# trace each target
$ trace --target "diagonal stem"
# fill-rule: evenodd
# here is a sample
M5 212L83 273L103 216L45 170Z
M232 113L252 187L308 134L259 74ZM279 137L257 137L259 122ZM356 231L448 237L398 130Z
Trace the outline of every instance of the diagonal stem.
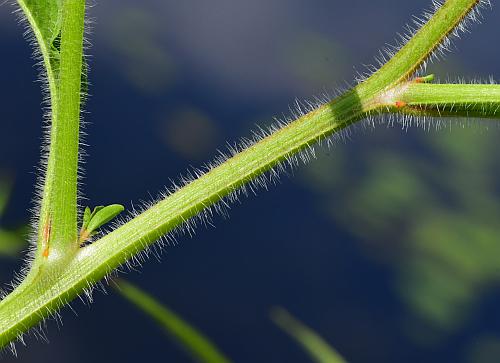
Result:
M365 116L374 110L352 111L360 108L354 90L346 95L306 115L237 155L184 187L119 228L110 233L91 245L80 250L76 257L64 270L57 270L57 279L41 280L46 288L27 288L17 295L9 296L0 303L0 327L5 328L0 333L0 345L6 344L18 333L39 320L41 315L58 309L84 289L100 279L160 237L232 192L297 151L297 144L304 148L328 133L337 132L356 120ZM496 110L500 104L498 97L499 85L484 85L475 99L476 104L496 104ZM413 85L410 93L400 94L412 104L411 97L420 98L429 86L433 86L438 91L455 85ZM392 111L402 113L409 113L407 108L396 109L392 104L378 104L377 111L383 112ZM447 92L441 92L439 107L442 107L451 100ZM450 108L450 115L463 116L463 108ZM16 311L18 317L8 316L7 311ZM488 115L488 117L498 117L498 113ZM466 89L476 85L462 85Z
M388 61L364 82L360 86L358 90L361 99L370 99L373 94L408 80L429 58L443 43L448 42L450 35L460 27L465 18L481 4L487 2L484 0L446 0L444 3L434 14L411 38L397 53L392 55L388 54Z

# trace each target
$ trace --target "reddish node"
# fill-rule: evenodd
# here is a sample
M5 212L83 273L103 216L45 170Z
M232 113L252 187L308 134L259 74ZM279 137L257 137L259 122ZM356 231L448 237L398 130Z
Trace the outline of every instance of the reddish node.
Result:
M42 253L42 256L46 258L49 256L49 242L51 234L51 220L49 219L47 223L44 225L42 233L43 245L44 243L45 247Z
M397 108L401 108L406 106L407 104L406 102L402 101L396 101L395 103L395 107Z

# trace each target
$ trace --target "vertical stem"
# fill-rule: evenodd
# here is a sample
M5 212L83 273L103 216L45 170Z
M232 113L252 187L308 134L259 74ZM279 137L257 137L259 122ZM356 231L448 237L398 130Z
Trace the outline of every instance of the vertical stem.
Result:
M56 106L57 114L52 120L50 139L50 149L44 186L39 229L39 244L37 254L37 258L59 257L77 249L77 180L81 87L81 78L83 51L83 38L85 7L85 0L64 0L62 7L61 49L59 95Z

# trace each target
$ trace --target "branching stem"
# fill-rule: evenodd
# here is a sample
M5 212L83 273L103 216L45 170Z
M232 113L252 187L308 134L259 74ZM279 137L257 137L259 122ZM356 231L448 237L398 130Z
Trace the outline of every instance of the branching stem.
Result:
M0 346L4 346L122 264L169 232L267 172L276 173L275 169L300 152L368 115L383 113L396 113L423 116L480 116L493 118L499 116L500 92L498 85L444 85L423 83L410 79L415 71L463 20L479 0L448 0L396 55L368 79L343 95L304 115L232 157L186 185L123 225L87 247L75 249L77 239L76 216L76 173L78 154L78 129L84 0L65 0L63 10L61 65L61 79L58 103L58 116L52 127L50 155L43 201L40 232L42 243L28 278L0 303ZM39 261L52 255L50 251L60 251L65 258L62 263L48 259L44 266ZM46 256L42 238L49 234L50 249Z

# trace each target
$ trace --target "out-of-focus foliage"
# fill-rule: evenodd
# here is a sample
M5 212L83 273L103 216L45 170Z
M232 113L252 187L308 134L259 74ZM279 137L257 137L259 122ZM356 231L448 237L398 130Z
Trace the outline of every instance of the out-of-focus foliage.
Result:
M285 43L284 48L280 54L283 58L283 64L296 82L299 87L316 89L326 84L332 85L337 83L341 76L341 70L348 69L349 57L347 56L348 50L343 47L337 42L319 33L298 32L292 41ZM309 70L314 68L314 73ZM335 66L332 66L333 61Z
M471 345L468 352L466 353L465 360L466 363L497 363L500 356L500 337L491 335L485 335L477 338Z
M16 258L20 258L20 252L26 247L26 243L22 238L23 233L27 231L24 227L23 229L13 231L2 229L0 229L0 257Z
M160 130L160 136L169 149L175 152L180 156L189 160L204 160L207 154L212 153L217 147L220 133L215 124L207 115L195 109L189 108L185 108L161 116Z
M295 318L283 308L277 307L271 311L271 317L275 324L282 329L300 344L303 348L315 362L322 363L344 363L346 362L338 352L333 348L320 336L318 334Z
M21 252L26 246L25 237L27 233L27 227L23 226L13 230L2 227L2 218L8 205L9 200L12 189L12 180L7 176L0 174L0 257L19 258Z
M0 176L0 217L3 216L9 200L11 189L11 182L9 178L5 176L1 175Z
M224 363L230 361L199 331L193 327L171 310L157 301L156 299L132 284L123 280L119 280L115 282L117 287L116 289L120 294L137 308L157 322L179 346L189 353L194 360L203 363Z
M108 49L106 56L111 57L126 80L142 92L151 93L160 92L170 85L175 75L175 63L161 40L163 33L161 26L161 19L139 7L121 6L115 9L112 21L106 24L105 38Z
M439 131L410 131L408 137L399 133L370 133L369 137L363 138L364 147L362 153L350 152L355 145L335 149L331 158L323 158L307 167L308 184L321 195L321 208L360 240L366 254L393 268L395 273L394 287L411 312L414 319L406 319L405 323L409 333L418 341L429 343L460 328L481 301L484 290L500 283L500 191L498 187L500 180L500 162L494 150L499 136L497 129L488 130L486 123L473 127L471 122L446 125ZM407 140L411 143L402 147L399 153L385 151L384 144L388 137L401 138L402 145Z

